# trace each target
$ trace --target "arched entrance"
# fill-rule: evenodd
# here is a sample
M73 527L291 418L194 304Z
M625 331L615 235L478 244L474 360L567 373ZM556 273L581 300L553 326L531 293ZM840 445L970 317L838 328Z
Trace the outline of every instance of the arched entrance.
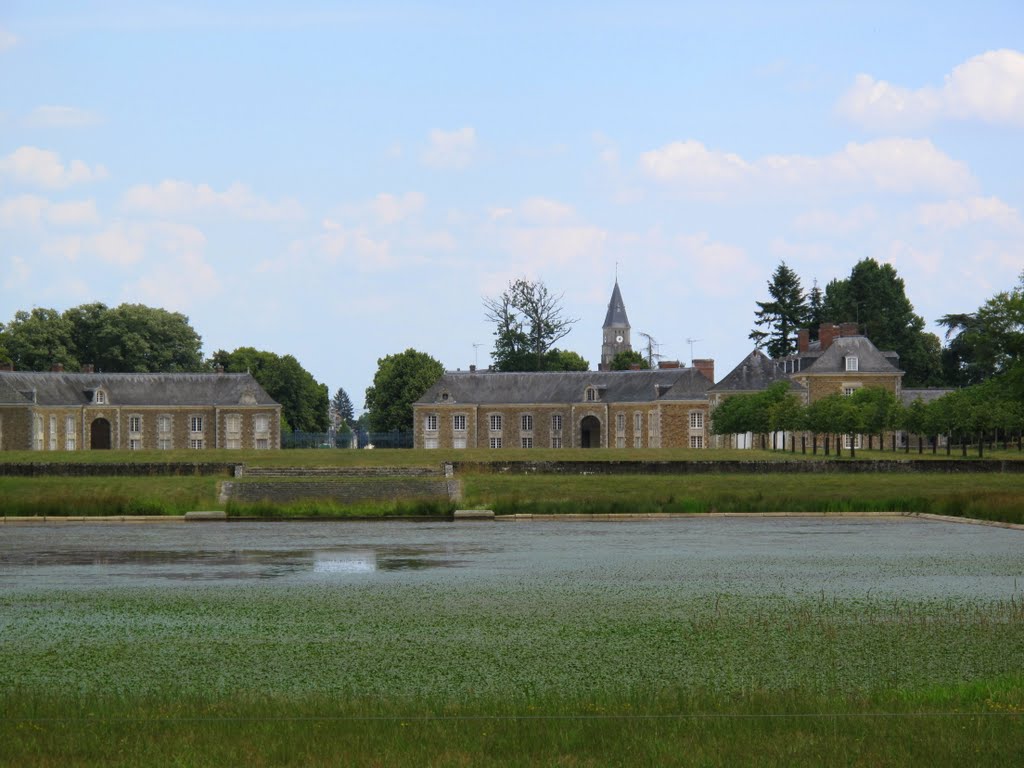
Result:
M591 415L583 418L580 425L581 433L581 439L580 446L583 448L599 448L601 445L601 424L597 417Z
M106 418L97 418L92 422L90 430L90 445L91 449L111 449L111 424Z

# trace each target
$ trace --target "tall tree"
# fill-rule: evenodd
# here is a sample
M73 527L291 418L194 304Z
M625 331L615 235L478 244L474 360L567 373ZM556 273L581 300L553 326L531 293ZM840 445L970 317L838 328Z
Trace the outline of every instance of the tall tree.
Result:
M1009 291L1000 292L988 300L975 313L948 314L939 319L939 324L947 328L946 336L948 345L943 354L944 371L950 383L963 386L979 383L1004 372L1024 361L1024 273L1022 273L1017 286Z
M387 356L378 360L378 368L371 386L366 389L365 407L369 410L369 423L374 431L410 430L413 426L413 403L444 374L444 367L440 362L428 355L410 348L401 353Z
M577 320L566 316L561 305L562 295L553 295L542 281L531 281L521 278L509 283L509 288L496 298L485 298L483 302L487 319L495 324L495 346L492 357L499 371L534 371L545 370L545 356L554 348L554 344L569 333Z
M610 364L611 370L632 370L634 365L641 369L650 369L650 365L647 359L639 352L635 350L625 350L615 355Z
M71 325L56 309L34 308L30 312L18 311L11 322L4 329L4 344L8 356L16 369L30 371L48 371L53 364L60 364L71 370L78 368L78 360L75 355Z
M806 323L809 330L809 335L811 339L817 340L819 327L824 321L824 295L818 284L817 279L815 279L811 289L807 295L807 308Z
M755 313L755 325L768 330L752 330L749 335L758 348L764 348L770 357L779 358L797 351L797 331L806 325L808 309L799 278L784 262L780 262L767 285L771 300L757 303L758 309Z
M354 420L354 410L352 402L344 388L339 387L331 401L332 406L343 424L351 424Z
M78 307L66 313L74 324L80 323L75 335L80 339L79 362L93 362L99 370L114 372L188 372L201 370L203 366L200 337L183 314L137 304L123 304L102 313L102 304ZM83 357L84 350L90 350L90 358Z
M274 353L255 349L251 347L241 347L230 353L220 349L213 354L209 364L222 365L227 372L249 372L270 396L282 405L284 423L281 427L308 432L322 432L328 429L328 390L326 385L318 383L312 375L302 367L292 355L280 356Z
M914 312L913 306L906 295L904 282L892 265L879 263L867 257L856 264L848 278L831 281L826 287L823 311L825 321L833 322L857 322L864 333L879 349L896 351L900 356L901 367L905 372L904 384L908 386L919 386L939 383L941 376L940 346L936 336L924 332L924 320Z

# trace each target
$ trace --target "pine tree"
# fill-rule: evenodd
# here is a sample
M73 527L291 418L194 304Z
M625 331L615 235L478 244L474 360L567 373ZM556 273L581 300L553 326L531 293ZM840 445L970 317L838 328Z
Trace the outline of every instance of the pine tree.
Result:
M771 301L756 302L759 308L755 313L755 326L768 328L765 330L753 329L748 337L756 342L757 348L764 348L770 357L777 358L793 353L797 350L797 331L806 325L808 308L799 277L784 262L780 262L768 285Z
M807 326L810 332L810 338L816 340L818 337L818 331L820 326L824 321L824 295L818 284L817 279L815 279L811 290L807 296L807 314L806 318Z
M351 424L354 420L354 410L352 402L344 389L340 386L332 399L331 403L340 420L344 424Z

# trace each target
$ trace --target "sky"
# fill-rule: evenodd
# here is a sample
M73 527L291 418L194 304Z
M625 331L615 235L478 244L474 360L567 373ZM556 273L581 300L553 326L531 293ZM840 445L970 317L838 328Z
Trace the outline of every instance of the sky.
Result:
M714 358L719 379L750 353L756 300L766 300L770 275L783 260L809 288L846 276L866 256L894 265L929 330L943 314L973 311L994 294L1014 287L1024 266L1024 4L1018 2L599 2L155 2L0 2L0 323L21 309L135 302L185 313L201 336L205 354L247 346L293 356L333 393L343 386L359 410L381 357L414 347L453 370L488 366L494 338L481 303L520 277L543 281L578 323L558 345L599 363L602 324L617 275L637 347L647 333L667 359Z

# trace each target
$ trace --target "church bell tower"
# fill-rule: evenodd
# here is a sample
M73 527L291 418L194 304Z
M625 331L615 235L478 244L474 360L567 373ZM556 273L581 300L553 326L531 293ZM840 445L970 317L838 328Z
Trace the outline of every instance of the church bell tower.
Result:
M611 362L616 355L624 351L632 351L630 340L630 326L623 303L619 286L616 279L602 330L602 348L599 370L611 370Z

